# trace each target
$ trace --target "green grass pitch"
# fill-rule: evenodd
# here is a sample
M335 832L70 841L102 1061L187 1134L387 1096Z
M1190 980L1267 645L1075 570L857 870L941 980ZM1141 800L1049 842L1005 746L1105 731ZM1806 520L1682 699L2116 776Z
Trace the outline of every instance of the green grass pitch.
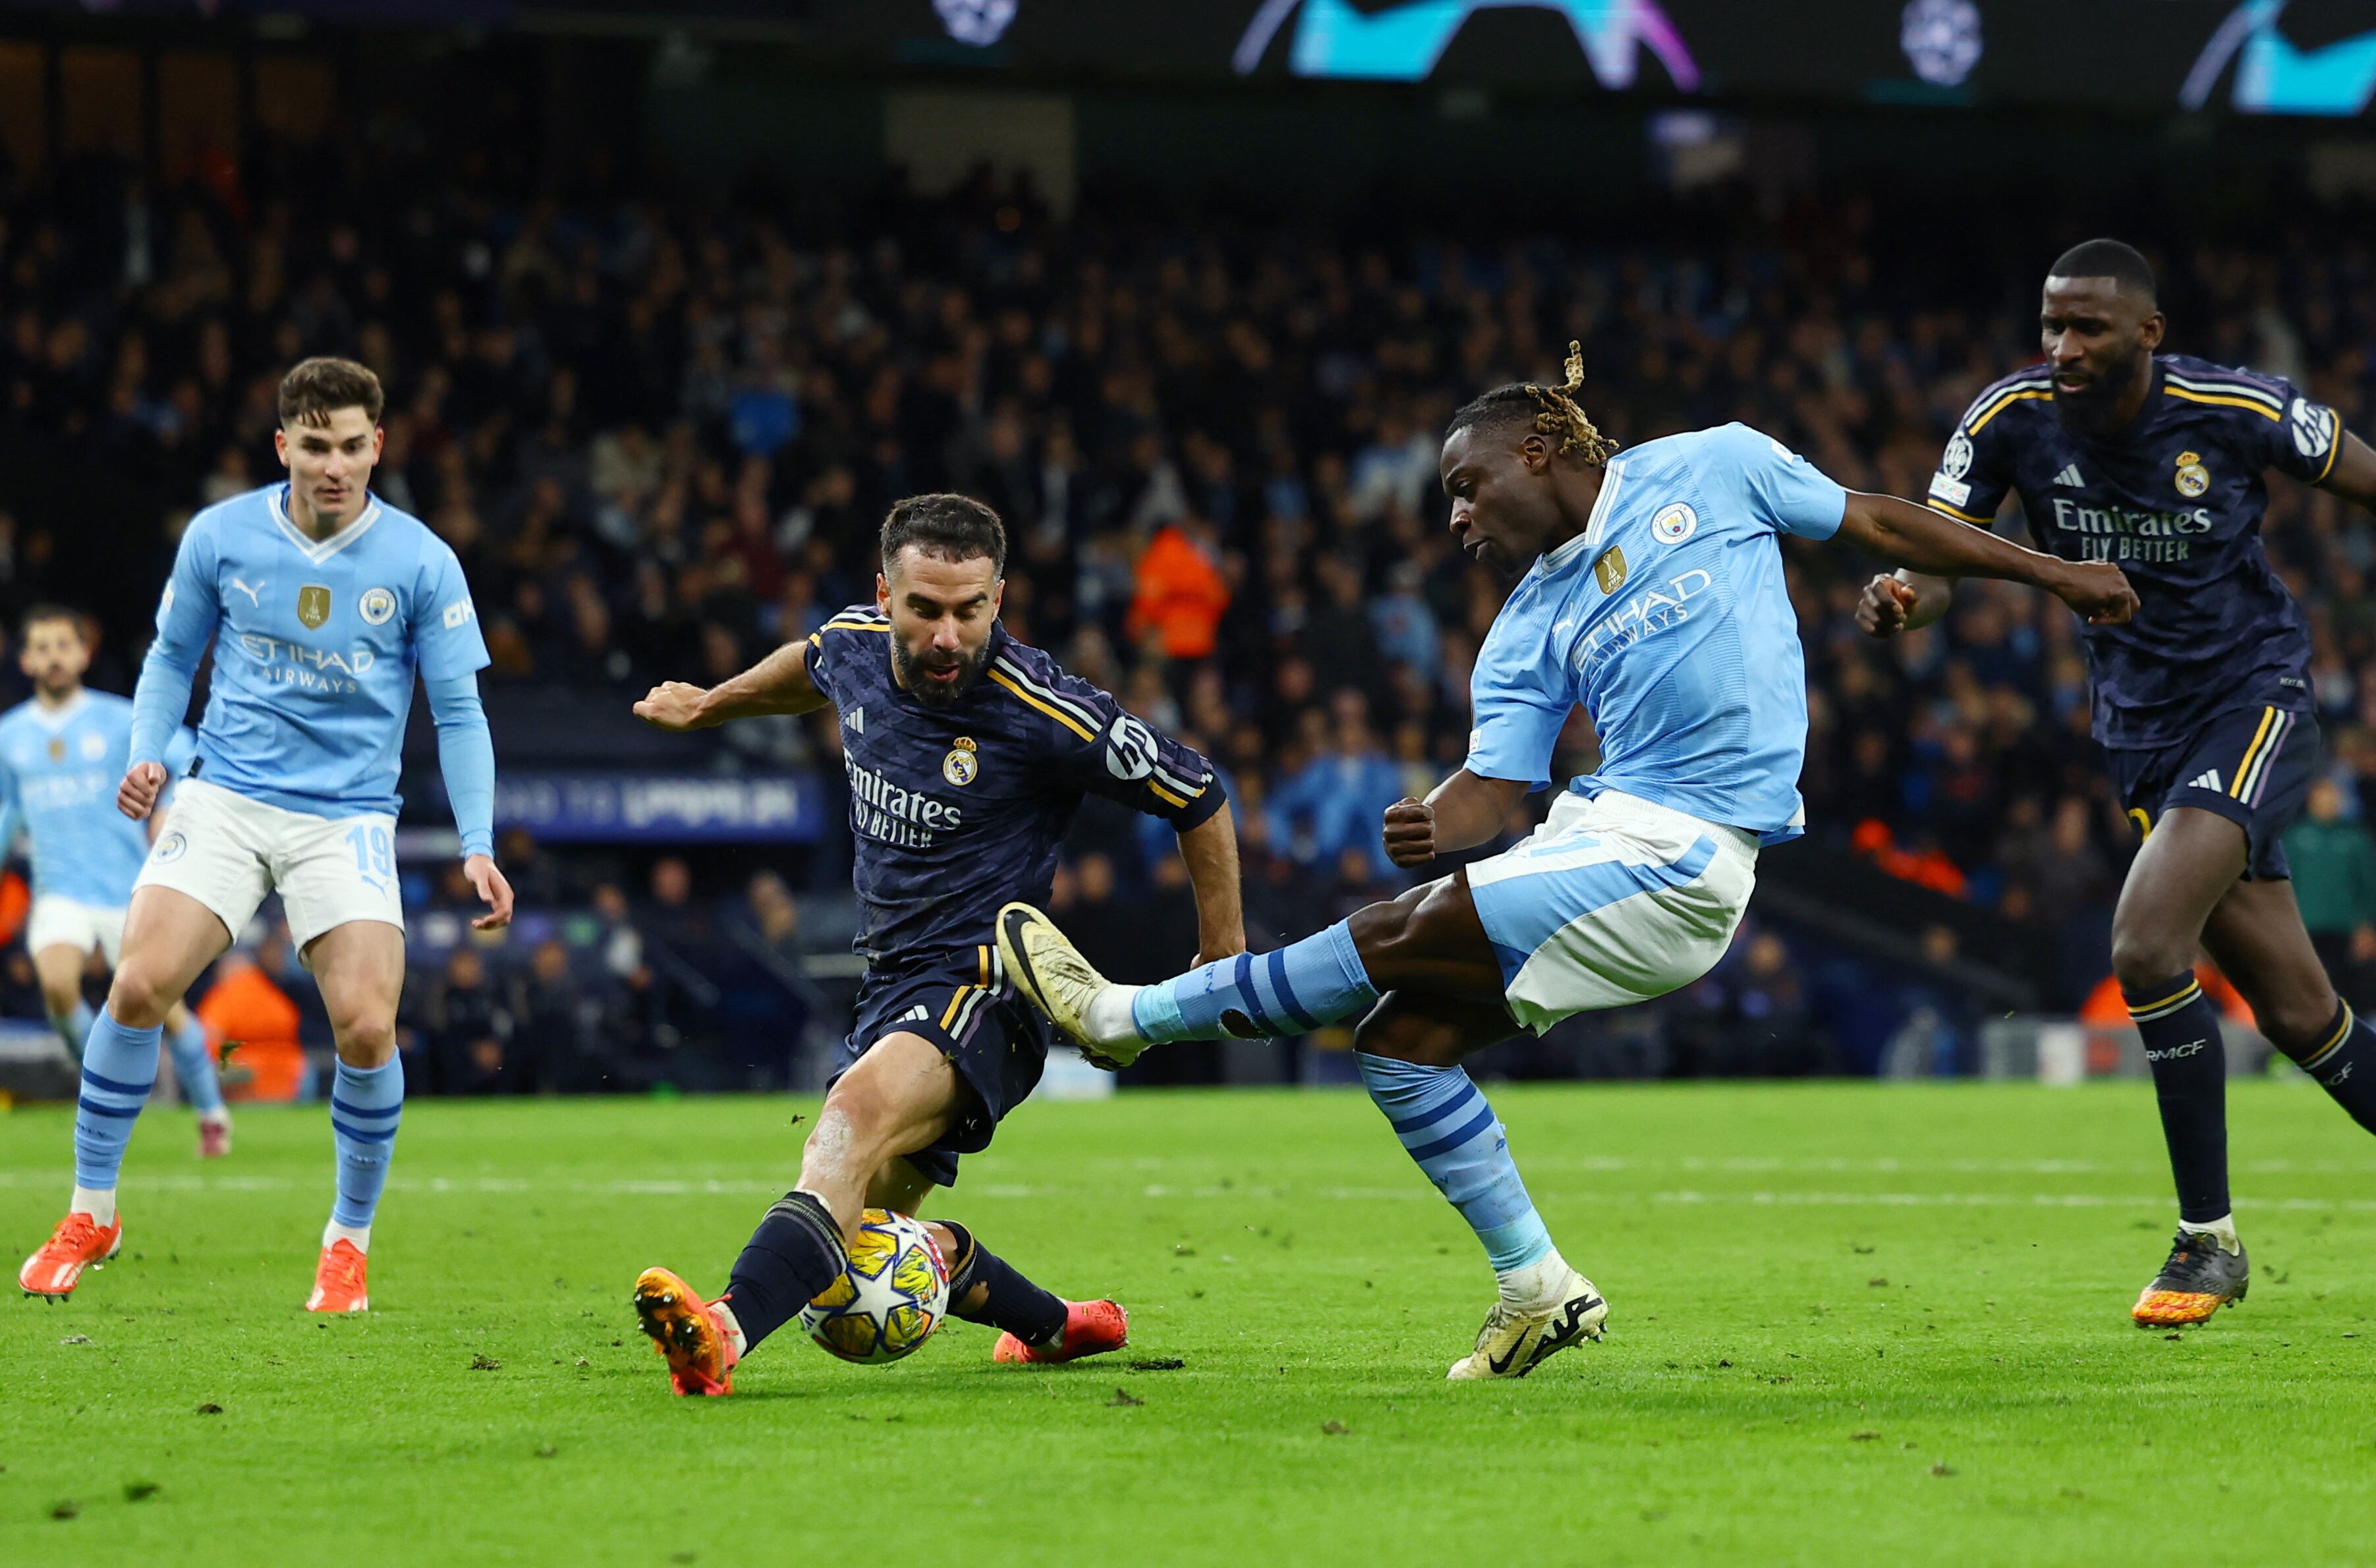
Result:
M376 1231L369 1318L319 1323L299 1311L329 1194L329 1138L321 1110L247 1112L232 1160L201 1169L184 1111L144 1117L126 1176L127 1249L67 1304L0 1303L0 1562L32 1563L2100 1563L2215 1556L2225 1563L2367 1563L2376 1520L2376 1148L2311 1088L2255 1082L2231 1094L2239 1215L2257 1269L2249 1302L2175 1338L2130 1327L2125 1308L2164 1253L2172 1213L2145 1086L1504 1087L1494 1098L1554 1234L1612 1300L1611 1335L1516 1384L1447 1385L1491 1289L1477 1247L1357 1093L1154 1093L1024 1109L940 1207L1057 1290L1115 1294L1133 1310L1134 1345L1119 1357L1051 1370L992 1366L991 1331L958 1323L897 1367L845 1367L789 1331L745 1365L732 1399L676 1401L624 1303L638 1268L664 1261L713 1289L766 1203L790 1181L808 1101L412 1103ZM21 1258L57 1216L67 1182L69 1114L48 1107L0 1116L0 1242Z

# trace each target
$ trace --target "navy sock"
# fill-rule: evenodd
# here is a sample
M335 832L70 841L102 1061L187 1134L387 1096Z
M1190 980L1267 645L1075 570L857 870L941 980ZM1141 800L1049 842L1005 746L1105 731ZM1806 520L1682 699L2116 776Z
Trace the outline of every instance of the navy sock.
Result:
M2183 1221L2204 1225L2230 1216L2224 1099L2226 1065L2218 1015L2190 972L2136 992L2122 988L2130 1015L2142 1035L2157 1097Z
M795 1316L848 1268L846 1246L836 1222L821 1199L797 1189L771 1206L735 1263L725 1297L743 1332L746 1352Z
M2376 1134L2376 1032L2346 1004L2340 1004L2337 1016L2320 1046L2299 1063L2362 1128Z
M959 1256L949 1257L951 1313L968 1321L996 1326L1033 1347L1050 1342L1063 1332L1069 1313L1066 1301L1032 1283L1010 1265L980 1246L967 1228L944 1220L935 1222L953 1233ZM978 1287L987 1290L980 1307L968 1310L963 1301Z

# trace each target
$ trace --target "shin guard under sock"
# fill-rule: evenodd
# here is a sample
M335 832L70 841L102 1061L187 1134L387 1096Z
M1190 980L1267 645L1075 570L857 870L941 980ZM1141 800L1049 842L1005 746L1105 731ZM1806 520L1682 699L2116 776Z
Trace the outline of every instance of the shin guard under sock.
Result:
M847 1248L838 1228L821 1198L797 1189L771 1206L734 1264L725 1298L745 1335L746 1348L753 1348L795 1316L848 1268Z
M2142 1035L2156 1089L2183 1221L2201 1225L2227 1218L2230 1212L2224 1100L2226 1064L2218 1015L2191 973L2137 991L2122 988L2130 1015Z

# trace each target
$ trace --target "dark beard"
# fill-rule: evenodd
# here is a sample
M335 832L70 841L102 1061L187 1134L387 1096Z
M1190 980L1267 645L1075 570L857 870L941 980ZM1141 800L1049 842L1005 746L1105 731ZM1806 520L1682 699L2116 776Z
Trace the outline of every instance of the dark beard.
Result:
M2113 434L2118 407L2148 360L2142 356L2119 362L2085 393L2074 395L2055 387L2053 398L2058 418L2068 431L2085 437L2101 438Z
M980 679L989 659L989 645L966 659L956 681L944 686L929 679L919 662L895 635L891 648L895 673L901 687L928 707L946 708L963 698Z

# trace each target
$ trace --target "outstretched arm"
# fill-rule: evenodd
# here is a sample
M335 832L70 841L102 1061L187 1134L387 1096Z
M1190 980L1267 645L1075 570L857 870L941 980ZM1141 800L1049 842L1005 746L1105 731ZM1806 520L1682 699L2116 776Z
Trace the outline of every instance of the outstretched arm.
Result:
M1197 907L1199 929L1198 964L1211 962L1246 951L1239 855L1230 806L1225 802L1209 817L1179 834L1179 844Z
M1949 576L1985 576L2023 583L2054 593L2093 625L2127 623L2136 609L2137 597L2118 566L2103 562L2070 562L2026 547L1893 496L1849 491L1838 538L1885 562L1920 573Z
M828 699L809 674L810 641L795 641L783 646L748 671L708 689L680 682L668 682L656 686L633 707L636 715L666 731L682 731L701 729L735 719L768 715L808 713L826 705Z
M1390 861L1406 868L1422 866L1439 854L1472 848L1493 837L1529 787L1527 780L1485 778L1463 768L1438 786L1424 802L1408 799L1396 802L1384 813L1384 840Z

